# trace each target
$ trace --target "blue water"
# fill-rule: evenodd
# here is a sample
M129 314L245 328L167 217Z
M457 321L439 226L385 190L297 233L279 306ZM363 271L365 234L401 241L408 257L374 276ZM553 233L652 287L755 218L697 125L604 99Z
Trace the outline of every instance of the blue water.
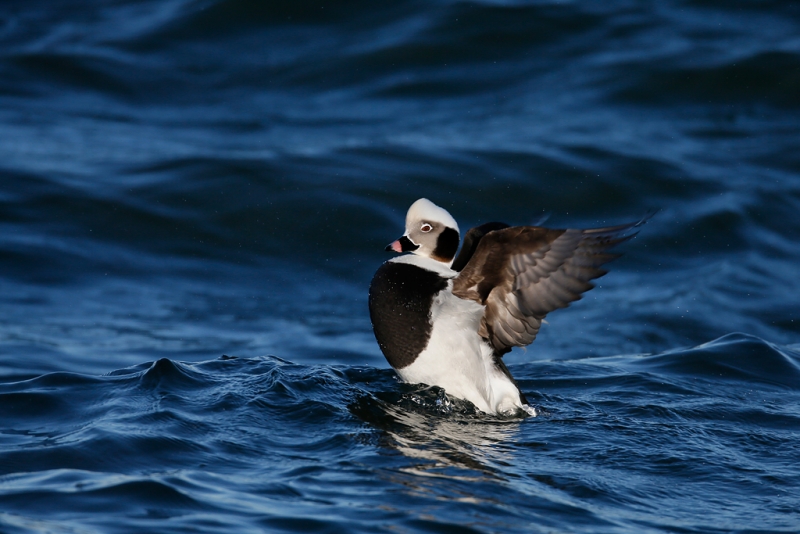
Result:
M34 0L0 5L0 532L619 532L800 532L800 250L800 8L793 2L700 1L628 2L405 1L396 3L226 0L95 0L79 3ZM436 389L398 383L373 340L366 304L370 276L388 256L382 248L401 233L406 207L422 195L447 208L465 229L490 220L584 227L628 222L660 209L585 299L550 315L534 345L506 356L510 369L541 416L525 419L488 417Z

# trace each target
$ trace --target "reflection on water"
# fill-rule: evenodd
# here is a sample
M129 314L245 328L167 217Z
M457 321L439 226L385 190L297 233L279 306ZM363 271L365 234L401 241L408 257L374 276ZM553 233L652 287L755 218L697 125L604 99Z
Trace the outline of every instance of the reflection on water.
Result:
M502 469L497 467L513 461L509 448L503 445L518 438L521 426L529 420L522 412L515 416L505 417L484 415L468 402L446 396L441 388L418 386L402 386L412 390L398 395L381 393L382 399L370 396L364 396L350 406L351 411L364 420L378 427L383 434L380 443L416 461L406 464L400 469L405 473L428 477L441 477L462 480L476 480L488 478L501 478Z

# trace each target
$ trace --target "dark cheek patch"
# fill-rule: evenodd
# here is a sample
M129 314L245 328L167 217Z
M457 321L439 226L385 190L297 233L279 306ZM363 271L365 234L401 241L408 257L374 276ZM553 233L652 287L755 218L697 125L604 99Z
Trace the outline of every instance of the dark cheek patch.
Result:
M449 227L444 229L437 239L437 245L431 256L436 260L448 262L454 258L459 244L460 237L457 231Z

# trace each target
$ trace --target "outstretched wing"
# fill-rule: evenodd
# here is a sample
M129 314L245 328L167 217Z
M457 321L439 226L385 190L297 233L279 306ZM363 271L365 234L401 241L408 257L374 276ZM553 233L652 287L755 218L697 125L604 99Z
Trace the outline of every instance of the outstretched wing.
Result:
M476 250L482 238L489 232L509 227L509 225L501 222L491 222L470 229L465 236L461 249L451 265L451 269L460 272L469 262Z
M546 314L581 298L581 294L595 286L590 281L607 273L600 267L619 256L606 251L637 234L636 228L645 222L646 218L636 223L589 230L574 229L558 230L531 226L513 227L492 231L482 236L474 253L459 275L454 280L453 293L460 298L474 300L486 306L478 333L489 341L500 355L515 346L526 346L534 340Z

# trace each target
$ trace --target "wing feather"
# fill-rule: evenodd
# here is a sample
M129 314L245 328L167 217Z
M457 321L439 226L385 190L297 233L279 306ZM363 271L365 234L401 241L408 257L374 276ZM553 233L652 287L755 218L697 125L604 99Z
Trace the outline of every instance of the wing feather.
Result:
M556 230L530 226L504 228L491 231L482 236L469 260L454 280L453 293L462 298L474 300L486 306L478 333L489 341L500 355L516 346L526 346L534 340L546 315L581 298L582 294L594 287L591 281L607 273L600 267L620 256L607 250L635 236L637 227L646 222L647 218L635 223L604 228L583 230L579 229Z

